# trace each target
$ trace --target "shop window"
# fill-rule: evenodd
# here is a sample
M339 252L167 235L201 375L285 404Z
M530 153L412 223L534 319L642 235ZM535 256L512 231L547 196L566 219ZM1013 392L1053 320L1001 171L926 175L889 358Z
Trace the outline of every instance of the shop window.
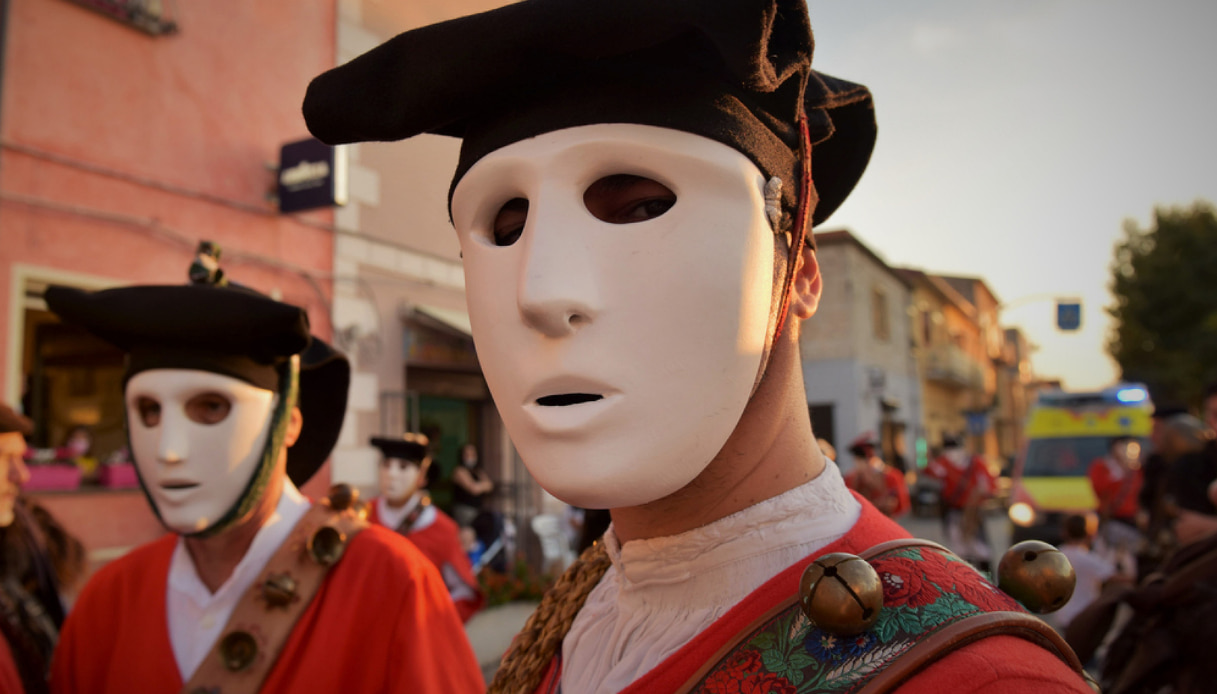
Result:
M37 488L44 477L49 490L104 484L110 486L129 486L132 481L128 468L123 476L125 483L111 482L103 463L128 463L122 385L125 355L115 347L78 327L63 324L45 307L24 308L24 333L22 360L22 406L36 425L30 441L32 449L32 487ZM67 475L74 467L79 477Z

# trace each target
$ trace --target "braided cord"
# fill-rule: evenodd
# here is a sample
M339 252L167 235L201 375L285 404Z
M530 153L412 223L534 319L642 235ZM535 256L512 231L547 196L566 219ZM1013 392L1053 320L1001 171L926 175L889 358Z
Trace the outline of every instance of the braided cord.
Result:
M504 659L488 689L487 694L530 694L535 691L589 594L599 582L611 564L602 542L598 541L582 554L564 573L542 599L541 603L529 618Z

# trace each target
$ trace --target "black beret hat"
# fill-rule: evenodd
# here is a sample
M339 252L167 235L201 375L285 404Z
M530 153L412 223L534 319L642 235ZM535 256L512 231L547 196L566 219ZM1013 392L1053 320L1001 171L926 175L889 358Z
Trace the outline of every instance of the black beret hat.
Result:
M867 88L810 70L814 44L805 0L529 0L505 7L412 30L312 80L302 108L310 131L327 144L400 140L425 132L464 138L453 186L483 156L510 143L559 129L598 123L634 123L687 131L727 144L748 156L764 174L783 180L783 207L793 215L801 178L799 117L806 115L812 147L812 170L819 201L811 220L820 224L846 199L867 166L876 134L873 105Z
M379 449L384 457L398 459L420 464L428 455L428 439L424 436L416 434L408 434L400 438L374 437L370 440L370 444Z
M125 379L149 369L174 368L202 370L236 378L266 390L279 391L280 371L290 357L300 354L299 405L305 424L297 443L288 449L288 473L294 484L301 485L324 463L337 440L345 413L350 371L346 358L318 339L310 337L306 311L237 285L193 285L133 286L90 292L63 286L49 286L44 295L49 308L67 323L78 325L128 353Z
M0 434L13 433L19 433L26 437L33 432L33 425L31 420L17 412L7 405L0 403Z

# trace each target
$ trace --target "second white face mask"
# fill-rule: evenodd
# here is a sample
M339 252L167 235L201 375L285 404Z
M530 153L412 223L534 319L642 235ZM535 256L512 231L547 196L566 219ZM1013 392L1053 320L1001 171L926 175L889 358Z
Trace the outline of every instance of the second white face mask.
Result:
M236 504L262 459L278 395L240 380L206 371L179 369L160 369L140 372L129 380L125 392L132 453L143 482L163 522L174 531L185 534L199 532L215 524ZM189 404L199 397L224 399L230 408L225 416L213 423L200 423L196 405ZM159 412L155 426L146 425L147 413L140 410L154 402Z
M605 124L560 130L509 145L484 157L459 181L451 207L464 258L467 299L479 359L499 411L527 467L545 489L568 503L593 509L635 506L660 499L686 486L706 468L736 427L755 385L767 341L773 286L775 236L764 215L764 176L746 156L727 146L689 133L641 125ZM583 195L598 180L623 173L660 182L676 195L676 203L663 214L635 223L608 223L590 213ZM527 219L521 237L510 245L495 245L493 223L502 204L517 197L528 201Z
M389 501L396 503L404 501L417 490L419 479L419 466L396 459L386 459L379 465L379 486L381 494Z

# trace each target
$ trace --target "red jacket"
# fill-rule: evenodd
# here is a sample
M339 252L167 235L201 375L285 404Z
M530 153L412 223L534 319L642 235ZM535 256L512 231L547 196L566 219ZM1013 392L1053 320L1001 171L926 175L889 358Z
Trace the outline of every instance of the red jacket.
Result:
M436 508L435 521L421 530L414 530L404 536L421 551L441 573L462 622L466 622L484 606L485 598L473 573L471 564L461 545L458 525L451 517ZM383 526L378 513L379 505L375 499L369 504L368 521Z
M863 478L860 471L856 468L844 476L844 481L847 486L864 497L887 515L894 518L903 514L910 509L911 505L908 489L903 475L892 466L884 465L881 488L875 488L870 485L863 484Z
M368 526L350 541L340 562L330 572L295 627L259 692L379 692L384 693L447 692L479 694L485 690L481 671L444 586L430 562L398 535L379 526ZM87 584L64 625L52 665L51 691L57 693L178 694L185 686L169 640L166 597L170 560L179 537L172 534L141 547L102 568Z
M1103 457L1092 462L1087 472L1095 494L1098 499L1098 511L1105 517L1132 521L1138 511L1138 497L1143 481L1142 469L1130 470L1121 467L1115 472L1112 468L1118 464Z
M970 497L976 494L986 497L992 494L995 486L995 478L982 459L978 456L971 456L966 467L958 467L943 454L932 460L924 471L929 477L940 480L943 485L941 498L946 507L952 509L961 509L965 507Z

